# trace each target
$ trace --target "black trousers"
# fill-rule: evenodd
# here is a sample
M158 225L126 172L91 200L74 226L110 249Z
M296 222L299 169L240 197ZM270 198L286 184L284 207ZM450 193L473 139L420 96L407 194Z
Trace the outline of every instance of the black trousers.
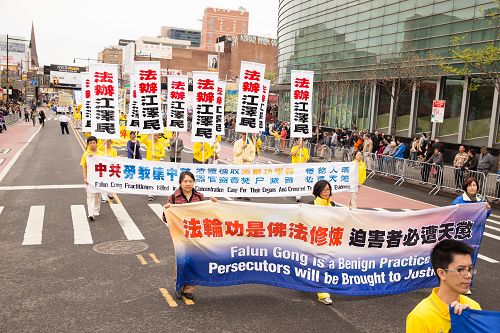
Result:
M65 134L66 131L66 134L69 134L68 123L66 122L60 122L60 123L62 134Z

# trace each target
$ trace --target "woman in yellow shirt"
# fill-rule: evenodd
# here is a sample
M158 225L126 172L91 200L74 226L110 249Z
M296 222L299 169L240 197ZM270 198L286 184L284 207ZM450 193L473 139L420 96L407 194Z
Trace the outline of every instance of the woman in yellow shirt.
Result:
M140 140L146 147L146 160L153 161L159 161L165 157L165 147L163 143L159 141L159 134L153 134L153 141L149 140L147 135L142 135ZM154 201L154 196L148 194L148 201Z
M351 198L349 202L349 208L357 208L357 198L359 190L364 183L366 179L366 164L362 161L363 156L362 152L358 151L355 156L354 162L358 164L358 186L354 192L351 192Z
M306 163L310 158L308 150L304 147L303 146L303 139L299 138L294 146L292 147L290 156L293 164L300 163ZM296 196L296 202L300 202L301 200L301 196Z
M209 160L213 155L213 150L211 144L207 142L195 142L193 146L193 163L202 164L207 164Z

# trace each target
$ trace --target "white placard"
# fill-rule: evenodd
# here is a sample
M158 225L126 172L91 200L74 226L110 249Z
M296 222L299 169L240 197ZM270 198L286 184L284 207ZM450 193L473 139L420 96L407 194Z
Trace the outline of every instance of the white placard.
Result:
M218 72L205 72L193 71L193 104L192 127L192 131L191 142L215 142L215 123L216 101L216 90L218 82Z
M82 106L81 110L82 118L82 132L92 132L92 120L91 97L91 90L90 73L82 73L82 80L81 84L82 88Z
M137 94L139 109L139 115L140 133L145 134L164 133L163 121L161 111L161 92L160 69L160 62L156 61L151 62L135 62L135 75Z
M431 118L431 122L439 123L443 123L444 119L445 105L445 100L434 100L433 103Z
M312 137L312 106L314 71L305 71L291 70L291 77L290 108L291 125L290 128L290 137L299 138L308 138Z
M187 115L188 81L188 76L167 75L167 82L168 89L167 98L167 130L178 132L187 132Z
M127 122L126 129L130 131L134 131L139 132L141 128L140 125L139 108L137 95L137 91L136 76L131 74L130 87L130 96L129 109L127 115Z
M262 98L262 81L264 78L265 68L265 64L254 63L250 62L242 61L239 80L239 86L237 110L236 125L236 131L244 133L258 133L259 129L258 122L260 106Z
M223 136L225 134L224 123L224 106L225 100L226 82L224 81L219 81L217 86L216 103L215 126L215 134Z
M262 98L260 107L258 123L260 133L265 131L265 121L268 102L269 91L270 87L270 80L264 79L262 85Z

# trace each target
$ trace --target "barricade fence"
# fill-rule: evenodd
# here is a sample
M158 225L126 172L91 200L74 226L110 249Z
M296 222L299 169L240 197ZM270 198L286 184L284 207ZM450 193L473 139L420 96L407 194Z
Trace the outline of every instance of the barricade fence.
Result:
M20 119L18 114L10 114L6 116L4 116L4 118L6 126L9 126L15 123Z
M463 181L469 177L473 177L478 181L479 189L479 193L490 199L499 199L500 187L499 176L495 173L490 173L486 175L482 172L461 169L450 166L443 166L416 160L395 158L387 155L379 155L372 153L363 153L363 160L367 167L367 178L371 178L375 175L396 179L395 185L399 186L406 181L417 184L431 186L432 188L429 194L436 194L442 189L447 189L453 191L462 191ZM337 160L345 162L352 161L354 157L353 147L326 146L319 144L312 144L307 141L303 145L309 150L310 156L315 156L327 161ZM281 153L289 155L296 139L278 139L272 136L261 136L262 144L261 151L272 151L276 154ZM224 141L233 143L242 135L232 130L226 128L225 133Z

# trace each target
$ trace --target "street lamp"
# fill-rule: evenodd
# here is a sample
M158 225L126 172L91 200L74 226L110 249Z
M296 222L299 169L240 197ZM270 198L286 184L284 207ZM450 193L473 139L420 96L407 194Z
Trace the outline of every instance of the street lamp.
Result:
M9 83L9 40L21 41L26 42L30 42L30 40L15 38L9 37L8 33L6 36L6 44L7 64L7 72L6 76L7 96L7 104L10 100L10 98L9 91L10 90Z

